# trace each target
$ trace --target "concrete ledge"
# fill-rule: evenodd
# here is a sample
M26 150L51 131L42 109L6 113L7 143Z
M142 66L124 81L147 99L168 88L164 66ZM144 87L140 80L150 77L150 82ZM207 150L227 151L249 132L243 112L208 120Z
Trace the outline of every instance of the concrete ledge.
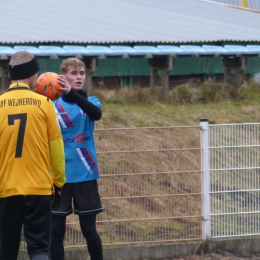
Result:
M197 255L218 252L232 252L244 254L255 254L260 253L260 238L249 238L247 239L238 239L215 241L203 241L184 243L175 243L164 245L147 246L147 245L137 247L131 246L124 247L118 248L104 248L104 260L136 260L161 259L184 256L191 255ZM87 249L79 249L77 250L66 251L66 260L90 260ZM27 254L20 254L17 260L29 260Z

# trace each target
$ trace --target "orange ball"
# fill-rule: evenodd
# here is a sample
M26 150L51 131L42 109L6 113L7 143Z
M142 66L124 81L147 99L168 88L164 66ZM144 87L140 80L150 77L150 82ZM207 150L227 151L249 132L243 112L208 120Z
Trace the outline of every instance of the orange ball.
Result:
M34 88L34 90L35 92L45 96L52 100L56 100L57 99L61 96L63 92L59 90L60 86L61 86L58 82L58 74L57 74L53 72L47 72L42 74L37 78L36 85Z

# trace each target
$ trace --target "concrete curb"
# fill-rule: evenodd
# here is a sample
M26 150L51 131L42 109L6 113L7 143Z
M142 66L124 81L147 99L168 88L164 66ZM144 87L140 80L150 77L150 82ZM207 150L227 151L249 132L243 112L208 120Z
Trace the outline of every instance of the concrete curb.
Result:
M130 246L122 248L104 248L104 260L147 260L151 259L156 260L184 256L205 254L217 252L233 252L245 254L255 254L260 253L260 238L248 238L246 239L235 239L231 240L211 241L203 241L184 243L174 243L166 245L146 246L140 246L138 247ZM75 250L66 251L66 260L90 260L87 249L79 249ZM20 254L17 260L29 260L27 254Z

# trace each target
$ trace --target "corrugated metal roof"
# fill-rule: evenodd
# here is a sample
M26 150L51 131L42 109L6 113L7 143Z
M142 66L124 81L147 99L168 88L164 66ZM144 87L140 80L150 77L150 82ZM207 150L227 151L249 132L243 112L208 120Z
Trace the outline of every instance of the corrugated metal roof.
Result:
M242 1L240 0L211 0L213 1L221 3L230 5L239 6L241 7L242 5ZM260 10L260 1L258 0L247 0L247 8L258 10Z
M184 43L230 41L260 42L260 14L226 7L222 5L217 5L197 0L84 0L65 0L61 1L45 0L13 0L0 2L1 15L0 38L0 44L57 43L96 44L127 43Z

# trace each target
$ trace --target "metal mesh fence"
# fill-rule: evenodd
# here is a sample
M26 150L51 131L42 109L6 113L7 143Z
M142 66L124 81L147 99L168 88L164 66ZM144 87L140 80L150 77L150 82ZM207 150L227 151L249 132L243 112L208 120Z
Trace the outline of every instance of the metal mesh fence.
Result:
M132 128L100 129L95 130L95 135L101 178L99 182L99 190L104 208L104 212L98 215L97 225L104 247L115 246L125 246L131 244L142 245L140 244L165 243L174 241L201 240L203 230L202 223L201 159L200 126L192 127L154 127ZM217 239L225 238L250 237L260 235L260 124L223 124L221 125L209 125L209 145L210 173L210 195L211 239ZM79 226L78 217L71 214L67 219L66 234L64 242L66 249L85 247L85 242ZM21 247L21 252L25 251L26 245L22 236Z
M104 246L150 243L158 243L170 241L192 240L201 239L201 200L200 131L199 126L195 127L163 127L103 129L96 130L95 134L101 178L99 182L99 190L102 200L104 212L98 215L97 228L100 234ZM78 247L85 246L85 242L81 234L77 217L73 215L68 218L65 247Z
M211 212L212 238L230 237L239 237L259 235L260 225L259 209L260 193L259 186L260 188L260 160L260 124L229 124L225 125L210 125L210 151L211 185Z

